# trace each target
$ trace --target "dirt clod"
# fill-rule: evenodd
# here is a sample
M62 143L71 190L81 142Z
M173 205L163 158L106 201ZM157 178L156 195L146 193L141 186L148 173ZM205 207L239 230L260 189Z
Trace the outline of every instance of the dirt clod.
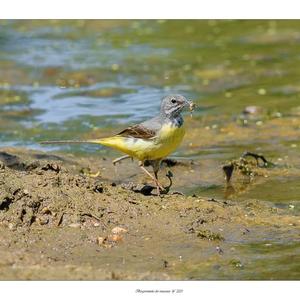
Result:
M54 163L50 163L46 164L44 167L40 168L45 171L53 171L57 173L59 173L61 171L61 167L58 164Z
M197 233L197 237L201 238L202 239L206 239L212 241L218 240L219 241L223 241L224 239L224 237L219 233L212 232L208 230L199 230Z

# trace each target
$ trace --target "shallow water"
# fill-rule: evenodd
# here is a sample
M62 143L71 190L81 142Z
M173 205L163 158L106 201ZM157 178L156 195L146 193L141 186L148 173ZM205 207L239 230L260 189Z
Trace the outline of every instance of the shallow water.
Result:
M142 120L156 113L162 96L169 93L181 93L194 100L200 107L195 116L222 114L222 118L226 119L236 115L247 105L263 105L264 109L268 109L285 113L291 108L299 104L299 84L297 80L300 40L295 21L136 21L2 21L1 28L0 62L1 70L1 117L9 122L2 131L1 140L4 144L14 144L38 147L38 141L43 139L72 137L74 125L79 136L93 129L119 126ZM7 91L11 93L8 98Z
M300 176L299 148L300 122L293 123L291 117L299 121L300 109L300 40L299 21L97 21L54 21L0 21L0 146L19 146L48 151L55 150L70 152L80 155L95 155L100 152L115 158L118 154L96 146L40 146L39 141L53 139L79 139L105 135L117 131L126 125L144 120L157 112L161 97L169 93L182 93L199 105L192 121L188 118L187 125L191 126L196 137L199 129L199 141L190 140L187 133L187 142L174 155L200 161L200 174L185 191L209 197L226 198L236 201L259 200L268 202L275 206L290 209L290 214L298 214L300 197L299 180ZM225 161L239 157L245 150L261 152L273 161L283 170L293 170L288 175L276 172L269 181L246 184L229 195L225 193L220 167ZM265 260L262 255L251 263L254 269L252 278L265 278L268 276L256 276L254 272L270 272L285 265L290 250L281 249L279 245L276 253ZM261 111L247 119L241 112L249 105L261 106ZM262 249L260 244L243 245L244 253L251 257ZM228 124L232 124L233 139L222 135L221 128L225 128ZM241 132L245 126L245 118L253 131L247 139ZM299 254L299 242L291 246ZM274 123L276 118L282 120L282 126ZM288 275L291 269L282 269L283 274ZM299 274L299 266L295 265L293 271ZM279 129L284 127L286 131L280 134ZM204 137L203 130L211 133ZM196 146L188 147L192 141ZM274 253L271 247L268 254Z

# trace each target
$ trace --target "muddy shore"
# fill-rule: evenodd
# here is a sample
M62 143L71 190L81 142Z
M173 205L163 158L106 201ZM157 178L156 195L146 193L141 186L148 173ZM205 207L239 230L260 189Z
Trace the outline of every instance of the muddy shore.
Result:
M227 279L299 279L299 262L295 261L298 254L300 221L298 217L291 214L288 209L281 209L266 202L252 200L240 202L193 195L187 196L171 192L162 198L152 195L145 196L139 192L147 179L132 167L133 177L128 176L127 180L117 181L111 161L100 157L96 162L91 158L78 159L70 155L59 155L13 148L5 148L0 151L0 280L55 279L59 280L90 279L105 280L109 279L132 280L152 279L156 280ZM282 242L291 247L286 247L284 259L294 260L294 267L288 269L288 277L282 270L274 267ZM198 167L188 163L171 167L172 172L187 173ZM257 271L256 266L267 260L269 262L263 271ZM123 162L127 169L119 172L130 172L131 162ZM100 166L98 174L86 166ZM254 260L250 245L256 245L256 255ZM272 255L267 251L272 247Z

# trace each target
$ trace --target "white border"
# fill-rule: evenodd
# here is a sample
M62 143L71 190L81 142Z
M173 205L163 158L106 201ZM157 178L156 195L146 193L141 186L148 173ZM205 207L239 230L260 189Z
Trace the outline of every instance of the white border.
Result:
M264 0L175 0L87 0L81 1L75 0L14 0L10 0L1 2L0 19L131 19L239 19L296 19L300 17L299 1L295 0ZM270 299L274 300L287 298L294 299L299 293L299 281L289 282L272 282L268 281L262 282L242 282L232 281L228 282L178 281L139 282L135 281L125 282L92 281L86 282L66 282L62 281L52 282L47 281L39 282L0 282L1 298L6 299L16 299L29 300L40 299L46 300L61 299L102 299L106 297L112 299L116 297L120 299L172 299L214 299L223 300L228 299L237 300ZM145 293L136 293L136 289L145 290L154 290L184 289L183 293L179 294Z
M0 18L5 19L50 19L57 18L86 19L179 19L254 19L298 19L300 16L300 1L296 0L207 0L101 0L86 0L82 1L76 0L9 0L5 1L1 1Z
M289 299L296 299L299 293L299 281L288 282L278 281L254 281L246 282L222 281L218 282L210 281L147 281L91 281L81 282L71 281L65 282L61 281L53 282L48 281L38 282L31 281L27 282L0 282L1 293L2 299L13 299L32 300L39 299L48 300L58 299L56 300L67 299L77 300L88 299L152 299L182 299L237 300L270 299L274 300ZM156 292L157 291L175 290L178 289L183 289L183 293L168 293ZM155 291L150 293L144 291L154 290ZM138 289L145 292L136 292Z

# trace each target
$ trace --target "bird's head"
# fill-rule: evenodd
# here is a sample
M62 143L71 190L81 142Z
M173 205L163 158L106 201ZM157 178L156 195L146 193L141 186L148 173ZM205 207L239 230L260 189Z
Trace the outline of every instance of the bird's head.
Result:
M166 116L170 117L174 117L178 116L185 107L190 107L188 108L192 111L194 109L194 105L193 102L187 100L184 96L180 95L168 95L162 99L161 106L161 113Z

